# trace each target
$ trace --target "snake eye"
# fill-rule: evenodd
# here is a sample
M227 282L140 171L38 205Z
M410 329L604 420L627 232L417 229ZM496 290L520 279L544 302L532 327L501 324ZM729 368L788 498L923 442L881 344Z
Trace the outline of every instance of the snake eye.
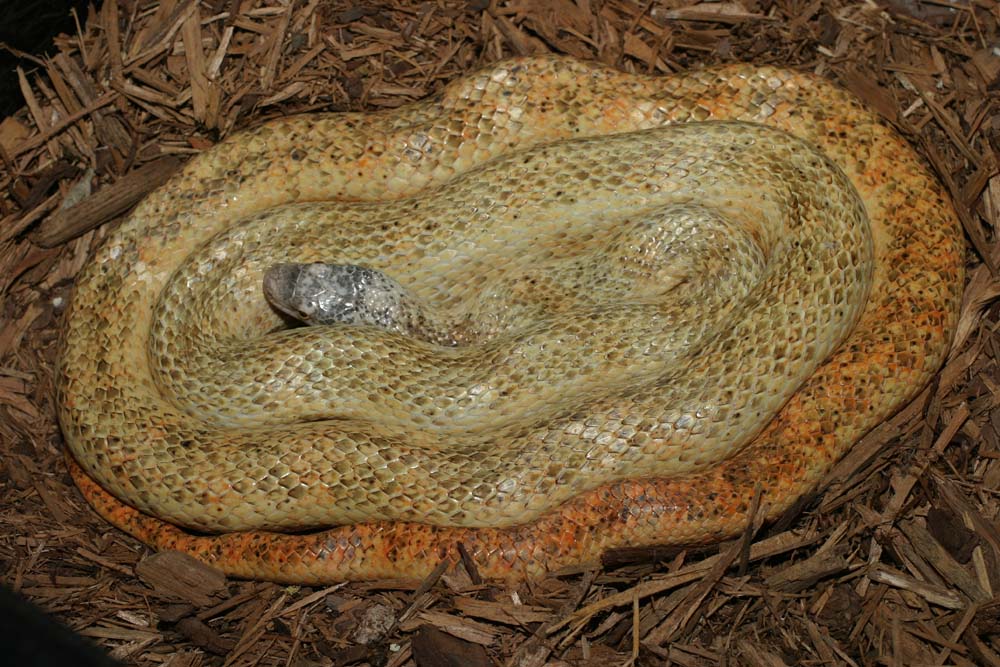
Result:
M314 301L305 300L293 303L287 302L283 305L285 310L288 314L306 324L316 324L314 317L317 310L317 306Z

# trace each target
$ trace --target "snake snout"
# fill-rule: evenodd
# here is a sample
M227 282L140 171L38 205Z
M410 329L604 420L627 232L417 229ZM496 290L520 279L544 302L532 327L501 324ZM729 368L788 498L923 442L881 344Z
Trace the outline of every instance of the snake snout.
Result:
M314 309L310 307L310 301L297 296L296 290L303 268L302 264L285 264L273 265L265 272L262 283L263 292L269 303L279 311L304 322L308 322Z

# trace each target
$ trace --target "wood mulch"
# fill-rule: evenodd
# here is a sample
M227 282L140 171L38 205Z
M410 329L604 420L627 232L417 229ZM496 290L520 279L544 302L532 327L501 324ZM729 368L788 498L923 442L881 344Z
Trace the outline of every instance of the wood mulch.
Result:
M78 32L59 38L52 58L23 59L19 79L27 105L0 126L0 579L126 663L145 665L684 665L1000 665L1000 441L1000 335L998 136L1000 132L1000 6L992 0L739 0L701 3L688 0L517 0L342 2L331 0L109 0L78 21ZM599 60L623 69L662 74L710 63L752 60L817 72L848 87L897 127L930 163L956 199L969 242L969 278L959 338L943 373L914 402L863 439L791 521L763 529L747 544L620 563L517 587L476 585L460 570L422 582L380 582L305 588L232 580L173 553L155 555L90 512L66 475L53 405L53 372L60 322L77 271L126 211L184 160L238 129L271 117L306 111L387 109L424 97L465 71L505 56L550 51Z

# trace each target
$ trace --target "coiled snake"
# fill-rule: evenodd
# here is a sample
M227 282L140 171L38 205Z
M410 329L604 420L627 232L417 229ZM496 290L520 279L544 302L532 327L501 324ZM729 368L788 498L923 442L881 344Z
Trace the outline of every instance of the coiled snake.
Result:
M295 582L424 575L463 546L486 576L521 577L595 560L604 549L626 545L706 543L743 530L756 486L771 518L809 491L852 444L924 386L943 360L955 325L963 280L961 231L950 199L906 144L845 92L815 77L769 67L725 66L666 77L637 76L560 57L533 57L499 63L455 81L431 99L390 112L291 116L233 136L195 158L113 232L77 281L58 369L59 411L75 479L89 501L112 523L157 548L183 549L235 575ZM271 263L315 261L361 265L390 275L439 320L437 335L347 324L291 329L261 295L261 276Z

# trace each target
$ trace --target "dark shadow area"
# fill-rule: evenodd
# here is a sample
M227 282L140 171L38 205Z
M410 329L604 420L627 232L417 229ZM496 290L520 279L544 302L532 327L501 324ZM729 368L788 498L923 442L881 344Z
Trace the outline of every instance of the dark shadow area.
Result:
M81 22L86 19L87 3L81 0L0 0L0 42L16 50L39 56L46 54L52 47L52 39L60 33L73 34L77 28L72 13L75 7ZM27 72L37 66L31 61L17 56L8 49L1 49L0 54L0 118L12 114L25 104L18 85L16 69L19 64Z
M46 667L76 666L83 667L116 667L121 664L112 659L90 642L84 639L59 622L50 617L39 608L25 600L5 587L0 586L0 643L4 650L4 660L9 660L10 665Z

